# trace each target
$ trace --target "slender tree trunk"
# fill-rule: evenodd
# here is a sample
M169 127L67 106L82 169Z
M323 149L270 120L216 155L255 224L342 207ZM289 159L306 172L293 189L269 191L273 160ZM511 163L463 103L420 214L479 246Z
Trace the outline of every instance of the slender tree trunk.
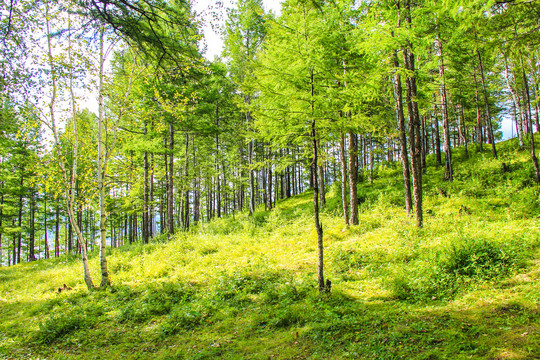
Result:
M54 247L55 251L55 257L59 257L60 255L60 241L59 243L60 237L60 215L59 204L56 205L55 230L55 243Z
M423 174L426 174L427 168L426 160L427 150L427 140L426 123L425 116L421 116L421 136L422 140L421 143L422 147L421 152L421 165Z
M530 99L528 81L525 72L522 57L520 53L520 60L522 69L522 73L523 83L525 95L525 102L526 100L525 109L528 114L529 122L531 131L530 132L531 156L535 172L536 183L540 185L540 171L539 167L538 160L535 153L535 145L534 132L532 128L532 112L531 110Z
M107 219L105 199L105 185L106 163L106 159L104 139L105 134L104 121L103 87L104 67L104 29L100 28L100 58L99 81L99 93L98 98L99 102L98 117L98 144L97 165L99 201L100 225L100 244L99 249L101 276L101 281L100 286L105 287L110 285L106 254L106 242L107 234L106 223Z
M445 161L445 172L444 179L448 181L453 181L452 152L451 154L450 133L449 126L448 109L447 98L445 82L445 69L443 53L442 43L440 39L440 35L438 33L436 39L436 44L438 48L440 61L439 66L439 75L440 83L439 88L441 100L441 106L443 122L444 141Z
M358 205L357 182L357 175L356 158L357 148L356 137L354 133L350 132L348 133L349 147L349 183L350 205L350 221L349 221L351 225L359 225L358 212Z
M174 125L172 121L169 124L169 151L168 158L169 162L168 167L168 172L167 199L167 219L168 231L169 237L173 235L175 230L174 221L174 214L173 216L174 208Z
M476 49L477 56L479 64L479 68L481 77L482 89L485 107L486 121L486 126L488 134L488 138L492 146L492 154L493 158L497 158L496 148L493 133L491 122L491 118L492 120L489 104L487 87L485 79L482 61L480 53L478 49Z
M515 110L519 112L519 100L515 90L510 81L509 76L510 71L508 66L508 62L506 54L504 54L505 74L505 78L507 86L510 91L511 92ZM522 126L522 121L520 122L515 116L516 126L516 132L517 132L520 149L524 149L523 132ZM521 119L523 118L523 114L520 112Z
M323 165L319 163L318 168L318 179L319 183L318 185L320 197L320 206L323 207L326 205L325 188L325 179ZM318 140L318 148L321 149L320 140ZM322 162L322 159L319 161Z
M148 152L145 150L143 154L143 201L142 224L142 237L144 245L149 243L149 207L149 169L150 165L149 163ZM144 120L144 134L146 138L147 132L147 124Z
M462 103L460 103L459 108L460 109L456 109L457 116L458 122L458 128L459 134L462 140L464 145L465 157L469 157L468 150L468 142L466 134L465 125L465 118L464 107Z
M255 212L256 202L255 174L253 169L254 157L254 140L250 139L248 146L248 153L249 175L250 196L249 203L249 214L251 215ZM248 110L246 113L246 124L249 130L250 129L252 120L251 118L251 114ZM245 101L248 106L251 102L251 98L249 95L245 97Z
M185 231L189 230L190 212L190 195L189 186L187 186L185 191L184 212L183 222L184 230ZM186 133L185 154L185 165L184 174L186 183L188 183L189 175L189 135L190 134Z
M30 227L29 232L29 261L34 261L36 260L35 253L35 217L36 207L35 198L35 194L32 190L32 192L30 196L30 216L29 223Z
M20 264L21 260L22 238L22 227L23 205L23 197L24 175L24 167L21 171L20 186L19 192L20 191L19 199L18 222L18 226L19 230L17 238L17 245L16 258L14 255L14 264L16 259L16 264Z
M193 144L193 163L194 171L198 171L195 174L194 178L195 186L194 184L195 191L194 189L193 219L194 223L197 224L200 220L200 191L201 193L200 184L200 173L199 176L195 176L199 170L195 170L197 169L197 165L195 144Z
M272 195L272 168L270 162L268 163L267 172L267 206L270 211L273 208ZM269 159L271 155L272 154L269 154Z
M480 102L478 92L478 86L476 74L476 68L474 68L473 74L475 85L475 101L477 118L476 133L476 139L478 146L478 151L482 152L483 150L483 144L484 140L482 130L482 119L480 107Z
M349 218L348 205L349 207L347 196L347 167L345 151L345 138L342 132L340 135L340 151L341 173L342 177L341 178L342 198L343 214L346 225L349 225ZM340 115L341 117L341 112Z
M433 101L434 107L433 111L435 136L435 145L436 161L438 166L442 166L442 157L440 149L441 148L440 135L440 129L438 117L438 113L437 98L435 92L433 94Z
M407 78L406 85L407 85L406 98L409 116L409 137L411 145L411 159L415 209L417 224L418 227L423 227L422 196L422 183L421 160L421 145L420 126L418 106L416 101L417 93L414 57L412 50L412 46L409 42L403 52L405 67L412 74ZM405 0L405 5L406 11L405 18L410 27L412 22L410 4L409 0Z
M324 276L324 258L323 235L323 231L319 217L319 194L317 170L318 166L318 142L316 134L316 124L314 116L314 78L312 70L310 75L311 95L311 114L312 118L311 125L311 132L313 156L311 166L313 176L314 202L314 220L317 234L318 254L318 288L321 293L330 289L326 287Z
M402 166L404 185L404 190L405 204L407 215L410 215L412 207L410 183L409 158L408 159L407 143L405 121L403 107L401 76L398 71L399 63L397 55L397 51L395 51L393 59L394 63L394 67L396 70L394 91L395 95L396 112L399 136Z
M48 218L47 209L47 194L48 193L44 192L44 225L43 223L44 229L44 255L45 259L49 259L50 257L50 253L48 241L48 227L47 216ZM1 262L1 253L0 255L0 264ZM0 221L0 228L1 226L1 219ZM1 212L0 214L0 219L1 217ZM1 245L0 243L0 247L1 249Z

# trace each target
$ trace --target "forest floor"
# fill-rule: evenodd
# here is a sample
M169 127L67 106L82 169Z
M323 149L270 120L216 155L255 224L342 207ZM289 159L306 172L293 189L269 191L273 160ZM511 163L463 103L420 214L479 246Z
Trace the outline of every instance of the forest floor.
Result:
M346 227L341 216L339 183L329 189L322 217L325 246L325 274L332 282L332 293L319 295L316 289L317 244L312 213L312 192L279 202L275 210L214 220L166 242L111 249L109 259L112 287L88 292L83 284L80 260L74 256L22 264L9 268L0 268L0 359L502 359L540 359L540 266L540 202L529 152L517 150L516 139L498 144L499 160L493 160L488 151L465 156L462 148L455 152L455 181L443 182L443 168L434 166L434 158L429 158L424 190L425 226L418 230L403 209L401 165L391 163L377 170L373 185L367 179L359 185L360 225ZM98 280L99 266L96 254L90 255L93 279ZM57 293L64 283L74 289ZM502 161L510 168L503 172Z

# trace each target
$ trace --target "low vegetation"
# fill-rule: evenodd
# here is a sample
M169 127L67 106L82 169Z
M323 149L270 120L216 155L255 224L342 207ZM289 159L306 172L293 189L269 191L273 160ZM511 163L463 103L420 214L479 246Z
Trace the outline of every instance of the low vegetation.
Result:
M313 227L310 192L281 202L275 210L219 219L177 236L173 241L113 249L109 258L112 287L88 292L82 280L80 259L64 257L0 268L0 356L6 359L464 359L536 359L540 357L540 291L538 287L540 248L538 192L528 154L518 151L514 140L501 143L499 161L486 154L456 152L455 182L442 182L443 171L429 158L425 189L425 226L419 229L404 211L399 163L378 168L374 184L364 181L359 186L361 203L360 226L345 227L340 214L339 183L330 189L322 218L325 237L326 276L332 280L332 292L320 295L316 285L317 235ZM91 254L90 265L97 278L99 266L97 254ZM65 284L73 289L58 290Z

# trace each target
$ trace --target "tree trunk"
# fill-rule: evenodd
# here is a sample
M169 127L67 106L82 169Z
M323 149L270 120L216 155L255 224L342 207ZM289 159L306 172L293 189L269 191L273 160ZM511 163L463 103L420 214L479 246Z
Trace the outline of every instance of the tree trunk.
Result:
M396 70L394 91L395 95L396 112L399 136L402 167L404 186L405 208L409 217L412 207L410 181L409 158L408 159L407 143L405 121L403 107L401 76L398 71L399 63L397 55L397 50L394 53L394 67Z
M98 121L98 143L97 166L99 201L100 225L100 242L99 251L101 275L101 281L100 286L105 287L110 285L106 254L106 242L107 234L106 225L107 217L106 212L105 193L106 158L104 141L105 131L104 124L103 91L104 61L104 29L100 28L100 59L99 82L99 98ZM82 243L81 247L85 247Z
M43 223L44 229L44 255L45 259L49 259L50 257L50 253L48 241L48 235L47 210L47 194L45 191L44 196L44 225ZM0 221L0 228L1 226L1 220ZM0 255L0 260L1 258L1 253ZM0 217L1 219L1 214L0 213ZM0 243L0 247L1 249L1 245Z
M464 145L465 156L467 159L469 155L468 152L468 141L465 130L465 118L464 107L462 103L460 103L459 108L460 109L456 109L458 124L458 128L459 134L462 140Z
M479 68L481 77L482 89L485 107L486 121L486 126L488 134L488 138L492 146L492 154L493 158L497 158L496 148L493 133L491 122L491 118L492 120L489 104L487 87L485 79L484 74L483 66L481 56L477 47L476 51L479 64Z
M417 224L418 228L423 226L422 197L422 188L421 155L421 147L420 126L418 106L416 100L417 96L416 75L414 55L412 51L412 46L409 42L403 52L405 67L412 75L407 78L406 85L407 89L406 94L406 99L409 116L409 135L411 146L411 157L414 197L414 201ZM405 18L410 27L412 22L410 4L409 0L405 0L406 12Z
M427 168L426 160L427 150L427 140L426 121L426 117L422 115L421 120L421 135L422 139L421 143L422 147L421 152L421 165L423 174L426 174Z
M453 181L453 175L452 158L449 126L448 109L446 89L445 82L445 70L443 52L442 45L439 34L437 34L436 41L436 45L439 51L440 62L439 65L439 79L440 81L439 88L441 100L441 106L443 122L444 143L445 159L445 169L444 180Z
M168 233L169 237L173 235L175 230L174 221L174 214L173 216L174 208L174 126L172 120L169 124L169 158L168 171L167 198L167 217Z
M18 265L21 261L22 236L22 227L23 205L23 197L24 175L24 169L21 169L20 187L19 192L20 190L19 201L18 222L18 226L19 230L17 238L17 246L16 257L14 255L14 265L15 263L15 259Z
M433 95L434 110L433 111L435 132L435 145L436 161L438 166L442 166L442 158L440 149L441 145L440 138L440 134L439 123L437 115L438 115L438 111L437 100L435 92L434 91Z
M75 103L75 98L73 88L73 73L70 71L69 82L69 88L71 95L71 109L73 132L74 137L73 142L73 147L71 155L72 160L70 174L70 179L68 179L68 172L64 165L66 159L60 151L61 156L57 157L57 161L60 166L64 185L64 190L69 221L71 227L75 230L79 244L81 245L81 256L83 265L84 279L88 289L94 288L93 282L90 274L86 250L84 243L84 239L78 225L73 211L75 204L75 181L77 172L78 148L78 130L76 118ZM51 123L50 124L53 131L55 146L59 148L60 140L56 123L54 107L55 107L57 86L56 83L56 75L52 74L51 85L52 93L51 100L48 105L50 112ZM45 18L46 22L47 47L48 51L48 61L51 68L54 68L51 39L52 35L50 31L49 8L47 2L46 7L46 14ZM72 62L71 49L71 43L68 52L70 63Z
M142 237L144 245L149 243L149 206L149 169L150 165L149 163L148 152L145 150L143 154L143 198L142 221ZM144 124L144 136L146 141L147 133L147 123L145 119Z
M369 174L369 178L370 184L373 184L374 176L373 178L374 164L374 160L375 155L373 141L373 135L371 134L369 134L370 148L370 164L369 169L370 173Z
M311 132L313 156L311 167L313 176L314 202L314 220L317 234L318 254L318 288L321 293L327 290L331 290L326 288L324 277L324 265L323 230L319 218L319 194L317 170L318 166L318 142L316 134L316 124L314 116L314 105L313 101L314 93L314 79L313 72L312 70L310 75L311 89L311 113L312 117L311 126Z
M270 162L268 163L267 174L267 207L269 211L273 208L272 203L272 170ZM271 153L270 155L269 153L269 161L270 159Z
M35 194L32 190L32 192L30 196L30 216L29 223L30 227L29 232L29 253L28 260L30 261L34 261L36 260L35 253L35 217L36 207L35 198Z
M540 171L539 167L538 160L535 153L535 145L534 132L532 128L532 112L531 110L530 99L528 81L524 70L522 57L520 54L520 59L522 70L523 85L524 87L526 106L526 110L528 114L529 122L531 130L530 133L531 155L535 172L536 183L540 185Z
M190 134L186 133L185 154L185 165L184 174L186 183L186 187L184 205L183 228L185 232L189 229L190 215L190 202L189 179L189 135Z
M345 138L342 132L340 135L340 150L341 172L341 178L342 198L343 214L346 225L349 225L349 218L348 205L349 207L347 196L347 167L345 151ZM341 117L341 112L340 115Z
M350 205L350 224L354 225L358 225L359 221L358 216L358 206L357 183L357 173L356 160L357 146L355 134L351 132L348 133L349 147L349 183Z
M323 207L326 205L325 188L325 181L324 170L322 164L318 164L318 179L319 183L318 186L320 198L320 206ZM319 139L318 141L318 146L319 150L321 148L320 141Z

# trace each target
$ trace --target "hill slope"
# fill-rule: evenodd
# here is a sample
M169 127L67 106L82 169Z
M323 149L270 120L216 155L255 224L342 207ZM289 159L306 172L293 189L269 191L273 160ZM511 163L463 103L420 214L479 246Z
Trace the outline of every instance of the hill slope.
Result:
M443 169L430 165L424 179L425 228L417 230L403 209L401 171L398 164L379 169L374 183L359 184L361 203L360 225L346 229L340 216L338 186L331 187L322 217L324 227L326 274L333 282L331 295L319 295L316 290L316 234L312 224L311 197L309 193L280 202L274 211L215 220L169 242L113 249L109 261L113 286L105 290L85 291L79 260L73 256L0 268L0 355L9 359L296 359L506 359L540 359L539 267L539 198L528 154L515 150L515 141L499 144L500 160L492 160L488 154L471 153L467 159L460 149L455 156L455 182L441 182ZM94 277L98 277L98 258L90 259ZM74 289L60 293L55 290L65 283ZM509 167L503 172L501 161Z

